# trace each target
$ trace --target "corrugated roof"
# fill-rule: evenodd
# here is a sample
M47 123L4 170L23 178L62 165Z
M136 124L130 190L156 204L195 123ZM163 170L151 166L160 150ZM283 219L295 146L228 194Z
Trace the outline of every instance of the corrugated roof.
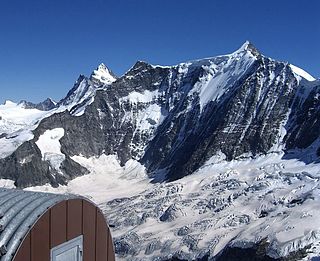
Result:
M7 261L12 260L13 257L18 248L29 231L39 218L50 208L56 204L64 200L74 198L77 196L69 195L60 195L48 193L35 192L13 189L8 189L0 188L0 261Z

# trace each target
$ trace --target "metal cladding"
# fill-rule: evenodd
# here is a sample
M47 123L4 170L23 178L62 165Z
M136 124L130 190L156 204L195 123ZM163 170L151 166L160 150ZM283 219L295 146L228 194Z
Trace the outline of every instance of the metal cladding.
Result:
M46 193L25 191L21 190L0 188L0 261L8 261L12 259L21 243L29 231L36 222L49 208L62 201L75 198L73 195L61 195Z

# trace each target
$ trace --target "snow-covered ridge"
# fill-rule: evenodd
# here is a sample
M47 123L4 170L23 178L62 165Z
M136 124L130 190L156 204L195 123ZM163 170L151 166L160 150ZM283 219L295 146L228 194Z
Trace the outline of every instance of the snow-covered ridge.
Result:
M10 133L19 130L21 127L33 125L36 121L40 119L45 115L47 114L47 112L38 110L39 109L25 109L23 105L24 104L18 104L10 101L6 101L4 105L0 105L0 133L3 132Z
M293 72L298 76L300 76L309 81L315 81L316 79L308 73L302 69L292 64L290 64L290 66Z
M174 67L177 68L181 67L198 66L204 65L205 66L212 64L212 60L216 60L221 62L230 58L239 58L244 55L248 55L251 56L256 59L257 58L257 54L261 55L252 43L248 41L247 41L241 45L238 49L231 53L227 54L222 54L220 55L203 58L193 60L189 60L185 62L180 63L176 65L169 66L159 65L152 65L153 67L170 68Z
M239 50L228 56L227 55L228 59L224 62L216 63L216 59L212 58L210 66L203 66L209 73L195 85L194 91L199 92L200 101L200 105L201 111L207 103L211 101L218 100L227 90L231 86L247 72L247 71L257 58L250 52L248 50L249 43L245 43ZM192 95L193 91L189 94Z

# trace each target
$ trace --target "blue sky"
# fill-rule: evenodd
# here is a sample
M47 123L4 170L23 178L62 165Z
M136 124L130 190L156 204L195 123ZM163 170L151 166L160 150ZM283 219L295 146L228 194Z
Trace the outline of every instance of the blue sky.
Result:
M170 65L192 59L213 56L232 52L248 39L264 54L276 59L290 62L304 69L316 77L320 78L320 23L319 16L320 0L270 0L266 1L244 0L113 0L0 0L0 103L7 99L18 101L22 99L38 102L48 97L58 100L63 97L72 86L79 74L89 75L99 63L103 62L118 75L122 74L138 60L144 60L154 64Z

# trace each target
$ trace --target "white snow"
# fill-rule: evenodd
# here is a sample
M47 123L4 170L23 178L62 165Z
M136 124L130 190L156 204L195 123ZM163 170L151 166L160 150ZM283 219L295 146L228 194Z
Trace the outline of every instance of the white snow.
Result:
M30 140L34 137L32 132L38 125L43 118L48 117L55 113L59 113L68 110L75 116L81 116L85 111L86 107L93 102L95 93L99 88L95 86L86 79L83 79L82 81L69 99L61 106L50 111L42 111L35 109L28 109L24 108L23 104L18 104L7 100L4 105L0 105L0 135L3 134L0 138L0 158L5 158L11 154L24 142ZM108 69L104 64L100 64L91 76L91 79L99 80L106 85L111 83L116 80L110 73ZM127 98L133 102L149 102L150 99L157 97L158 93L156 92L146 92L146 93L139 95L139 93L133 93ZM152 122L156 121L160 118L157 106L152 106L141 116ZM73 109L80 104L82 105ZM150 117L145 115L150 114Z
M87 79L83 79L79 84L77 88L60 107L55 110L55 113L62 112L66 110L69 110L73 115L77 116L81 116L84 112L86 107L91 104L94 100L94 96L96 92L99 88L97 88L93 86L88 83ZM77 107L77 110L75 111L72 110L75 106L80 105L81 103L81 107Z
M161 124L162 120L163 122L164 117L161 112L161 108L159 105L155 104L152 104L149 106L144 110L139 113L136 117L137 125L137 129L141 131L144 130L148 130L152 127L156 127Z
M158 240L162 243L168 240L172 241L172 251L182 251L191 255L191 259L196 258L184 241L184 237L177 236L177 232L183 225L190 229L189 235L197 240L197 248L209 248L215 255L230 243L235 246L245 247L266 238L271 243L268 254L277 258L302 248L309 244L315 244L315 251L320 248L320 221L319 217L320 187L320 164L306 164L295 159L287 160L282 159L282 140L286 132L282 126L279 135L279 142L270 150L269 154L252 159L251 155L242 155L240 159L229 162L225 161L226 157L221 151L211 158L194 174L170 183L151 184L144 167L136 161L130 160L121 168L116 156L112 155L87 158L80 155L71 158L88 169L90 174L71 180L68 185L52 188L49 184L30 188L27 190L80 194L98 203L111 222L119 222L119 226L112 231L115 238L134 232L143 239L140 243L141 251L134 257L152 261L155 255L161 255L160 250L156 250L152 255L146 257L144 250L152 240ZM33 138L32 131L43 117L71 108L79 103L86 101L85 105L74 112L75 117L82 115L86 106L93 102L96 89L83 80L69 104L48 112L27 109L8 101L4 105L0 105L0 135L3 131L9 135L0 139L0 158L9 155L22 143ZM247 50L250 43L246 42L240 49L231 54L201 61L201 66L207 72L193 88L189 95L199 93L201 111L209 101L219 100L232 84L243 75L257 58ZM156 101L161 94L157 91L146 91L142 93L134 92L119 100L120 104L128 101L134 109L123 116L123 121L127 120L135 123L135 133L152 134L165 117ZM61 151L60 139L64 136L64 128L57 128L44 132L36 142L42 154L42 159L50 162L53 168L59 170L65 156ZM109 84L115 80L105 65L101 64L90 77L105 84ZM181 74L187 73L198 65L200 60L181 64L176 67ZM312 144L312 149L301 151L295 150L290 153L305 154L306 158L314 159L314 152L320 143L319 139ZM175 209L175 220L161 223L158 213L162 214L169 209ZM312 76L294 65L289 65L296 75L310 81L315 80ZM14 187L14 181L1 179L0 186ZM145 221L135 224L128 222L135 218L141 218L144 214L148 214ZM106 204L113 199L127 199L114 205ZM30 160L27 156L19 164L24 164ZM121 260L128 260L129 256L117 258ZM277 81L273 73L269 79ZM223 131L232 131L233 125ZM261 218L260 214L265 211L267 215ZM105 117L100 110L99 117ZM143 152L144 147L136 148ZM296 203L300 200L304 201L300 204Z
M13 153L19 145L20 146L23 142L33 139L32 130L36 128L41 119L52 114L53 111L46 112L35 109L25 109L22 104L18 104L10 101L6 101L4 105L0 105L0 135L5 134L0 140L0 158L6 157Z
M46 130L39 138L36 142L36 144L39 148L41 150L42 158L44 161L48 161L52 164L50 165L57 170L59 170L61 164L65 158L65 156L61 151L61 145L59 141L64 135L64 129L62 128L57 128L50 130Z
M134 104L141 103L149 103L156 99L159 95L159 93L157 90L152 92L147 90L146 89L143 93L137 92L136 91L129 93L129 95L120 99L119 101L121 102L124 101L129 101L129 102Z
M15 188L14 181L7 179L0 179L0 187L3 188Z
M107 156L103 154L99 157L86 158L82 156L75 156L71 158L83 166L90 170L90 174L76 178L70 181L67 186L60 186L57 188L53 188L49 185L32 187L26 189L26 190L51 192L58 193L66 193L79 194L93 200L95 203L100 204L119 197L126 196L132 196L142 191L147 187L152 187L146 175L145 168L139 163L133 160L129 160L124 167L120 166L116 156L112 155Z
M31 131L29 130L24 130L17 132L9 135L0 139L0 158L4 158L12 154L17 148L18 147L26 141L30 140L34 137Z
M145 90L144 93L135 92L131 92L128 96L129 101L132 103L136 103L141 102L146 103L151 102L156 96L157 98L157 91L155 92L151 92L147 90Z
M92 95L87 101L84 105L78 108L73 112L71 113L75 116L80 116L84 114L86 107L94 102L94 96Z
M300 76L309 81L315 81L316 79L308 73L302 69L292 64L290 64L290 66L292 70L296 75Z
M94 101L93 95L94 91L93 90L88 92L82 97L80 97L86 86L83 82L81 85L80 83L80 88L76 94L77 98L82 98L66 106L61 106L50 111L43 111L36 109L28 109L24 108L23 104L18 104L11 101L6 101L4 105L0 105L0 135L5 134L0 140L0 158L4 158L8 156L14 152L17 148L19 146L26 141L33 139L34 136L32 132L38 125L43 118L51 116L52 114L62 112L66 110L70 110L78 102L83 102L87 99L87 103L77 109L74 113L75 116L79 116L83 114L86 106Z
M64 129L62 128L55 128L57 129L47 130L41 135L36 143L39 148L41 152L44 158L46 153L50 153L61 154L61 146L59 141L64 135Z
M136 92L132 92L127 96L118 100L121 106L126 103L130 103L132 107L131 111L126 111L124 116L122 118L122 122L130 122L134 124L135 128L133 136L138 135L145 135L151 140L156 129L163 121L167 115L165 111L161 106L157 104L157 99L160 95L160 92L156 91L151 92L151 91L146 90L142 93ZM132 142L129 145L134 152L141 158L148 140L144 140L144 142L138 144L138 145Z
M25 109L22 104L18 104L10 101L6 101L4 105L0 105L0 133L11 133L19 130L27 126L31 126L44 117L49 112L42 111L35 109Z

